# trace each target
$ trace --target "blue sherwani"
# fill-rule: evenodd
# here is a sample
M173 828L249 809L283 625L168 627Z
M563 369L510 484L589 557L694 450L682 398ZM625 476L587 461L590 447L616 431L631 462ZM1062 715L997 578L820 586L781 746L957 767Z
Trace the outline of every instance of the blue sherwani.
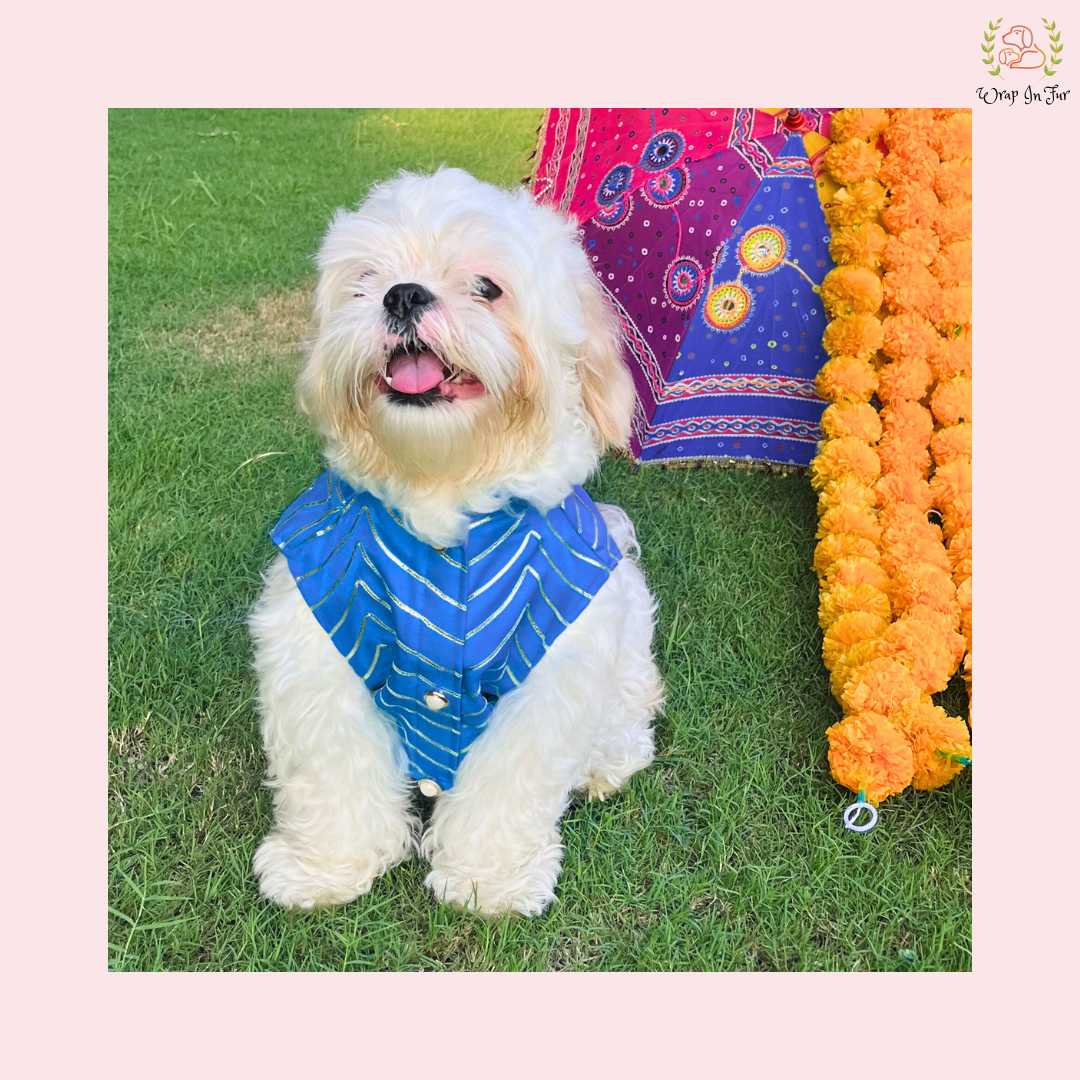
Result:
M356 491L329 470L289 507L271 532L313 614L398 728L412 777L449 788L468 748L483 730L500 695L521 684L561 632L580 615L622 557L594 503L580 486L559 506L545 514L516 499L504 510L473 518L464 544L439 551L409 533L398 514L367 492Z

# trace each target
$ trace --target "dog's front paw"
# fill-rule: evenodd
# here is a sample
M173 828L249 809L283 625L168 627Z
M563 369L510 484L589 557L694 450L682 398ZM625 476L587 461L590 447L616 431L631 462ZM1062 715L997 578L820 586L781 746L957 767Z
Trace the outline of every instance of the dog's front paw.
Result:
M540 915L555 898L555 888L561 865L561 844L555 843L547 846L523 864L494 869L470 870L455 865L446 856L432 859L432 868L425 881L437 899L455 908L486 916L494 916L507 912L530 916Z
M302 857L291 845L284 835L275 831L264 839L253 858L253 869L259 880L260 892L269 899L290 909L308 909L346 904L369 891L375 878L382 867L375 860L359 860L347 863L324 862L314 857Z
M604 802L608 796L619 790L620 785L613 783L607 777L594 774L588 778L585 785L579 789L591 803L594 798Z

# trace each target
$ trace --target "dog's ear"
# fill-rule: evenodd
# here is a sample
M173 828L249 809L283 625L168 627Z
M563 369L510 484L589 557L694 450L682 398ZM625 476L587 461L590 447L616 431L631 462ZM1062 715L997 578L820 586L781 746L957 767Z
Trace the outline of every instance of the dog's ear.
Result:
M578 293L587 332L583 354L576 364L583 399L593 430L602 451L608 447L622 448L628 444L635 397L633 379L622 359L622 348L616 315L592 272L588 270L579 278Z

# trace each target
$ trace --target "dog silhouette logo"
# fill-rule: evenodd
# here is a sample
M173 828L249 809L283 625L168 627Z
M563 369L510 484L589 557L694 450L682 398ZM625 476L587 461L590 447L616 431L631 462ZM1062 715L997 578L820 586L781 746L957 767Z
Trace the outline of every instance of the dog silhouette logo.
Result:
M997 55L1001 66L1014 70L1031 70L1043 68L1046 63L1046 55L1041 48L1034 44L1034 35L1029 27L1022 25L1015 25L1002 35L1001 41L1004 46Z
M982 33L983 41L980 47L983 54L981 62L987 69L987 76L1008 81L1006 76L1009 71L1019 72L1019 79L1030 79L1033 73L1041 69L1042 74L1037 81L1057 75L1058 68L1063 62L1062 32L1056 27L1056 22L1042 18L1045 49L1035 42L1035 33L1030 26L1015 22L1006 30L1002 30L1004 19L988 21Z

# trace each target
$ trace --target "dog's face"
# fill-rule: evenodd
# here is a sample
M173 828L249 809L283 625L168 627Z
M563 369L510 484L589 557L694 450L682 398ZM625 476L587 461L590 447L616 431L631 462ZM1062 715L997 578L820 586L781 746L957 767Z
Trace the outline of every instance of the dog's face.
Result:
M568 442L587 440L593 462L606 445L625 445L633 400L632 382L620 358L613 319L571 225L522 193L510 194L477 181L460 170L444 169L427 178L406 174L375 188L358 210L336 214L320 251L314 342L299 387L301 401L327 438L329 459L346 474L369 481L453 489L504 483L517 476L555 470L572 450Z
M1030 46L1031 42L1031 34L1027 27L1021 26L1015 26L1010 29L1010 31L1002 35L1002 43L1012 45L1022 48L1026 48Z

